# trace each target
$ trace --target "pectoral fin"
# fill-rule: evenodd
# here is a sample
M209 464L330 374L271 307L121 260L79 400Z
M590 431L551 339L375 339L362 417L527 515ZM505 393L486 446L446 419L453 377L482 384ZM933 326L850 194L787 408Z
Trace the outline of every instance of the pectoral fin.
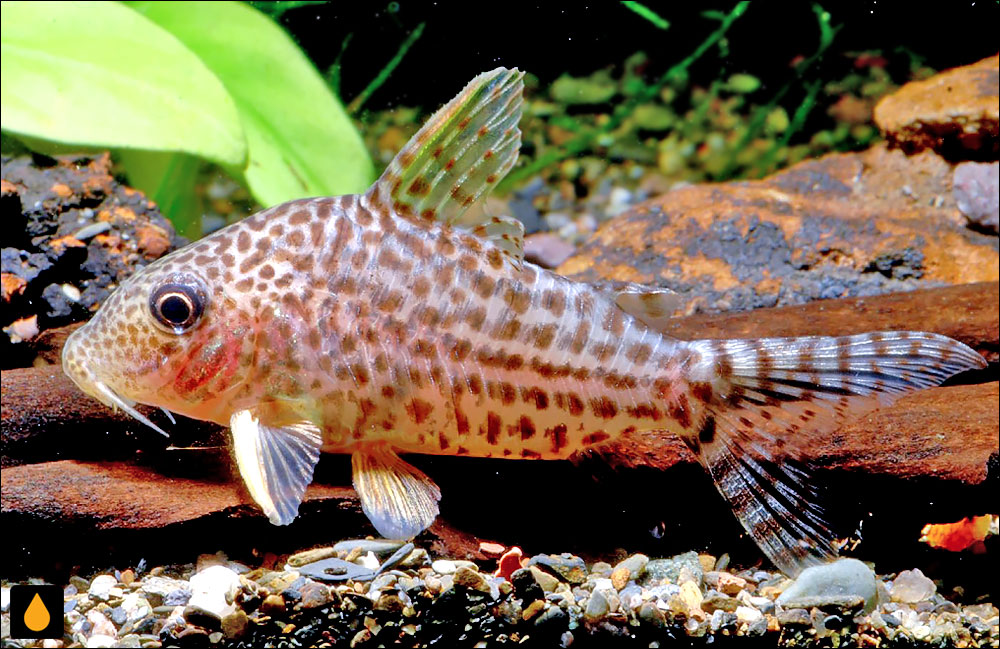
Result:
M384 446L374 446L353 452L352 456L353 478L354 486L360 497L363 511L380 534L386 539L410 539L431 525L439 512L440 489L428 476L398 457L391 448Z
M288 525L296 516L307 486L311 482L315 465L318 461L322 442L321 430L311 422L306 421L281 427L273 427L262 424L250 410L241 410L233 414L230 421L234 453L240 473L253 499L275 525Z

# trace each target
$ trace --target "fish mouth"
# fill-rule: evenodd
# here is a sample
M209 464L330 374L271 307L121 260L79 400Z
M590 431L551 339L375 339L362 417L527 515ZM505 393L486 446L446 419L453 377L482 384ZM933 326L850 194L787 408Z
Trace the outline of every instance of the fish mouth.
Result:
M85 358L80 355L76 338L84 328L74 331L67 340L62 353L63 371L83 392L95 398L116 412L120 409L138 421L164 436L169 437L167 433L134 408L137 402L119 394L104 382L96 379L94 372L85 362ZM172 416L168 415L173 422Z

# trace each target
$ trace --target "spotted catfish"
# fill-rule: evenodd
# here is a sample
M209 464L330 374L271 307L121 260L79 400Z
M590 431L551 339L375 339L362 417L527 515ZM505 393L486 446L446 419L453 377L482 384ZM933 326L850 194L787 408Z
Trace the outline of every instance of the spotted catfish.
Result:
M522 226L514 219L495 216L464 225L462 215L515 164L520 144L521 72L501 69L480 75L423 126L366 194L292 201L250 217L149 265L120 286L89 323L69 337L63 355L64 370L87 393L153 426L134 406L138 402L230 426L234 459L253 499L276 525L293 521L321 451L352 454L353 480L366 514L382 536L410 538L429 526L438 513L439 489L427 476L397 455L411 453L542 459L565 458L627 435L680 435L695 452L747 530L774 563L788 573L835 553L831 533L811 498L810 482L780 458L782 442L833 428L849 417L984 363L978 353L950 339L929 333L891 332L851 336L684 342L660 334L656 327L669 312L671 295L630 285L616 291L570 280L522 260Z

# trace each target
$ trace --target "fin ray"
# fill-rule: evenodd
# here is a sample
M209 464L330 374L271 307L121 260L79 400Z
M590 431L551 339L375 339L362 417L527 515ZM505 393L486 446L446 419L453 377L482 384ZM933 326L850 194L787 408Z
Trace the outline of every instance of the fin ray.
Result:
M828 432L850 419L916 390L936 385L957 372L985 367L985 360L971 348L944 336L921 332L883 332L843 337L813 337L718 341L703 340L690 343L709 363L691 369L695 376L709 381L713 391L695 434L687 440L748 533L774 564L785 573L794 577L805 567L836 556L834 536L817 501L818 491L806 470L796 465L796 443L813 435Z
M385 205L404 217L420 220L435 220L451 225L514 165L520 148L520 132L517 125L521 114L523 75L520 71L498 68L475 77L458 95L435 113L392 160L385 171L367 192L367 200Z
M431 525L439 513L438 502L441 496L440 489L428 476L403 460L389 446L377 445L355 451L352 455L353 481L360 498L363 510L378 532L386 539L410 539Z
M321 432L313 423L305 421L281 427L264 426L250 410L240 410L233 414L230 421L234 453L240 473L252 497L274 525L287 525L293 521L312 477L322 444Z

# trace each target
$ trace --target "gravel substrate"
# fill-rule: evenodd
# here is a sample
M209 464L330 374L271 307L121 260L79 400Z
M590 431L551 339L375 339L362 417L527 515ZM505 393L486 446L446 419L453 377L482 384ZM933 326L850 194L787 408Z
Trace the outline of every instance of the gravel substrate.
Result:
M522 557L517 549L490 563L430 558L425 550L383 541L361 540L310 550L280 561L271 556L262 567L252 568L218 554L200 556L195 564L108 572L88 578L73 575L64 586L64 639L26 642L10 638L10 585L3 583L3 646L46 647L115 647L205 646L270 647L327 646L479 647L504 646L617 646L652 647L745 644L754 638L782 646L862 647L917 646L996 647L1000 638L997 608L988 602L963 605L946 600L918 569L877 577L861 562L849 558L790 581L779 573L757 569L739 570L728 566L728 558L690 552L661 560L635 554L613 565L602 561L590 564L570 554Z

